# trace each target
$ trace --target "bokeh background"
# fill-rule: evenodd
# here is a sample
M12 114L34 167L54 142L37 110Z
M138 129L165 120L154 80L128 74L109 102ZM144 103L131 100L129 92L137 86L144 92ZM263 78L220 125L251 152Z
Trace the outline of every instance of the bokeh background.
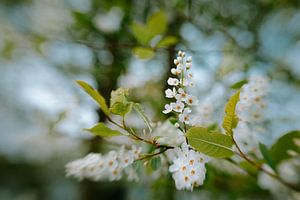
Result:
M91 126L98 121L105 121L105 117L98 109L95 103L76 86L74 80L78 79L85 80L96 87L109 100L110 91L121 86L131 89L132 98L142 103L146 111L154 121L164 119L161 113L165 101L164 92L167 77L177 50L184 50L193 57L196 88L194 92L204 102L212 102L214 109L213 119L220 122L230 86L255 74L262 74L272 79L266 116L265 133L259 135L260 140L269 146L285 132L300 128L300 0L294 0L144 0L0 0L0 7L0 199L6 200L15 199L21 200L42 199L72 200L87 199L254 199L274 199L276 195L260 185L253 179L210 169L205 186L192 193L175 191L171 177L163 177L155 181L143 181L139 183L130 183L123 181L113 183L103 182L78 181L65 177L64 166L67 162L102 148L102 139L93 138L81 129ZM167 29L148 43L143 43L133 34L132 23L145 23L150 16L159 11L167 17ZM169 44L156 49L155 45L160 38L167 36L173 37ZM140 126L134 115L129 120L133 126ZM150 48L150 53L137 51L136 47Z

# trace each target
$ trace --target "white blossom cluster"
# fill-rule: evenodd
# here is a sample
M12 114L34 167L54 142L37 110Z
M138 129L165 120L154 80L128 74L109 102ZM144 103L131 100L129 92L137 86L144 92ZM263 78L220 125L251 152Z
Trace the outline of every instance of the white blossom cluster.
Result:
M240 96L240 100L237 106L237 110L239 117L240 121L243 121L251 123L258 123L262 121L263 119L262 110L266 107L266 103L264 99L269 90L268 78L261 76L252 76L254 77L250 77L249 82L243 86Z
M133 145L131 150L126 150L123 145L119 151L110 151L107 155L102 155L98 153L91 153L84 157L85 158L75 160L71 162L66 165L66 172L67 176L72 176L78 179L78 180L89 179L94 181L107 180L111 181L120 180L122 176L123 172L128 175L128 181L137 181L138 177L135 171L132 167L133 162L138 159L141 153L142 149L137 147Z
M208 163L208 157L204 155L189 148L189 147L186 143L182 143L181 148L178 147L172 150L173 156L170 156L173 164L169 167L169 170L172 174L177 189L180 190L184 189L191 190L195 187L202 185L205 178L206 171L205 164L207 161Z
M241 92L240 96L240 100L237 105L237 114L239 118L239 123L235 131L235 132L239 134L235 134L235 138L238 143L244 152L256 151L258 143L255 133L263 132L263 128L262 123L265 120L263 112L266 105L265 99L267 94L269 90L269 82L267 78L262 76L254 76L249 78L249 82L243 86Z
M170 77L167 82L172 88L166 89L165 94L166 98L175 99L175 102L170 103L165 105L165 109L162 113L167 114L171 112L175 112L179 116L179 121L186 124L190 124L190 116L191 110L189 106L195 105L198 103L198 99L194 96L187 93L187 88L192 86L195 84L191 80L193 74L188 72L192 66L192 57L190 56L186 58L185 52L179 51L178 56L174 61L176 68L171 68L171 72L176 78ZM179 123L175 125L179 127Z

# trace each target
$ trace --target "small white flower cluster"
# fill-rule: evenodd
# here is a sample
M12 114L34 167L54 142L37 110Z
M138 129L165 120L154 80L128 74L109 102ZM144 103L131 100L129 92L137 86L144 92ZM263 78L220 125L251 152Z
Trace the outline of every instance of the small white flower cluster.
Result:
M265 100L264 99L269 89L268 79L266 77L260 76L252 76L254 77L250 77L249 82L243 86L240 96L240 100L238 104L237 105L237 112L241 121L243 121L253 123L258 123L262 121L263 120L262 111L266 106Z
M137 181L138 177L131 165L135 160L139 158L142 149L137 147L133 145L131 150L125 150L125 147L123 145L118 152L116 151L111 151L106 155L102 155L98 153L91 153L84 157L85 158L75 160L71 162L66 165L66 172L67 176L73 176L79 180L83 180L85 178L95 181L105 180L107 179L111 181L120 180L124 171L128 176L128 181Z
M249 82L243 86L240 96L240 100L237 105L237 114L239 118L239 123L235 131L235 132L239 134L235 134L235 138L238 143L243 151L247 153L253 151L257 150L258 143L257 139L254 133L262 132L263 128L261 125L264 120L263 113L264 108L266 107L265 98L268 92L269 88L268 79L262 76L254 76L249 78Z
M173 164L169 167L169 171L174 174L172 176L175 182L176 188L179 190L187 189L192 191L194 187L196 187L202 185L205 178L206 171L205 164L207 161L208 163L208 157L191 149L189 149L189 146L185 143L183 143L180 149L179 147L178 147L170 151L174 151L174 155L172 159Z
M175 78L170 77L167 82L169 86L173 86L172 90L170 88L165 91L165 97L171 99L173 98L177 101L165 105L165 109L162 113L167 114L173 111L179 114L179 121L186 124L190 124L190 117L191 109L188 107L194 105L198 104L198 99L194 96L187 93L186 89L193 86L195 84L190 80L193 76L189 71L192 66L192 56L185 58L185 52L179 51L178 56L175 60L174 58L174 63L177 67L171 69L171 73L177 77ZM179 127L179 123L175 125Z

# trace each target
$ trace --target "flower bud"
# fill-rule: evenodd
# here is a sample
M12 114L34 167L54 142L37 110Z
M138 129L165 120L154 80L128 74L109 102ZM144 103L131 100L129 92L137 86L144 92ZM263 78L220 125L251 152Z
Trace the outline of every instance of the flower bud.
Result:
M190 63L192 62L192 57L190 55L187 59L187 62Z
M174 59L174 63L176 66L180 63L179 62L177 59Z

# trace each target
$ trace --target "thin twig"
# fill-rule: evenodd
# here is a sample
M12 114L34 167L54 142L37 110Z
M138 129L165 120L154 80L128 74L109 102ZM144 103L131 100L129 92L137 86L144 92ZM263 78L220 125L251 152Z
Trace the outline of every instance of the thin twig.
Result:
M247 155L243 153L239 146L235 140L233 136L232 135L232 139L238 151L238 155L244 159L249 163L255 167L259 170L263 172L273 178L277 180L284 185L294 190L299 191L300 191L300 189L299 187L286 182L280 177L276 174L272 172L271 172L263 167L262 165L258 164L254 161L247 157Z
M139 158L136 160L134 161L139 161L154 157L163 153L169 149L170 148L164 148L164 149L156 153L147 155L144 156Z

